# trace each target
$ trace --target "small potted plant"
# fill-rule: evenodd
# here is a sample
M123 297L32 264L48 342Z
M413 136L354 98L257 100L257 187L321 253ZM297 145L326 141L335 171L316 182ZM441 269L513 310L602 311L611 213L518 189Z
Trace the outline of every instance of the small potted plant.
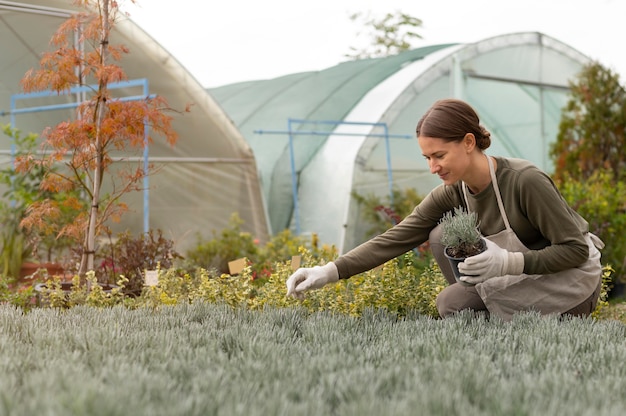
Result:
M444 247L444 253L449 260L457 282L464 283L460 279L461 275L458 269L458 264L466 258L483 252L486 248L486 243L478 228L478 218L476 212L468 212L461 207L457 207L452 211L446 212L440 222L442 226L442 235L441 242Z

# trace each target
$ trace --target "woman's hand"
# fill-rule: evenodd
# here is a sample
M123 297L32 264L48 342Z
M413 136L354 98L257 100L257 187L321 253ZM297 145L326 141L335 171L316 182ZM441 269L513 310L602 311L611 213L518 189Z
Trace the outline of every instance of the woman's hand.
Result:
M518 275L523 273L524 265L523 253L519 252L510 252L501 248L495 243L486 238L487 248L484 252L477 255L466 258L463 262L458 265L459 272L465 276L460 276L461 281L472 284L477 284L494 277L508 275Z
M287 296L291 296L297 299L302 300L304 297L304 291L312 289L318 289L329 283L337 282L339 278L339 274L336 266L332 261L323 266L316 266L312 268L299 268L289 277L286 284L287 286Z

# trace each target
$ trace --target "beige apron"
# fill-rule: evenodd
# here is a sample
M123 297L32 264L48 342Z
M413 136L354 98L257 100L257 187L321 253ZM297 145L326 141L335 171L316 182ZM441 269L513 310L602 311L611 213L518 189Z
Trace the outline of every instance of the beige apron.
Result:
M604 245L600 239L591 233L587 233L586 238L589 248L589 257L587 261L578 267L551 274L541 275L508 275L492 278L476 285L477 291L491 314L495 314L508 322L516 312L533 310L545 314L561 314L578 305L591 296L600 282L602 271L599 251ZM486 237L500 247L513 252L525 252L529 250L519 239L510 226L502 201L495 173L492 159L487 156L491 177L501 216L505 225L505 230ZM467 185L462 183L465 201L469 209L470 205L467 195Z

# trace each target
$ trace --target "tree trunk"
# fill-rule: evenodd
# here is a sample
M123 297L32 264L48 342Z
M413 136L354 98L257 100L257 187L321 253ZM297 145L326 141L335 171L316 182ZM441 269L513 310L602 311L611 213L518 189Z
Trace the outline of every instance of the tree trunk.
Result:
M89 271L94 269L95 242L98 220L100 197L100 193L103 177L104 144L102 142L102 121L105 115L106 109L106 98L108 94L107 88L108 80L102 77L99 82L98 93L94 114L95 134L95 142L93 146L95 154L95 160L91 206L88 225L84 243L84 249L82 255L79 273L82 277ZM107 60L107 49L109 41L109 1L102 1L101 28L100 51L100 61L104 64Z

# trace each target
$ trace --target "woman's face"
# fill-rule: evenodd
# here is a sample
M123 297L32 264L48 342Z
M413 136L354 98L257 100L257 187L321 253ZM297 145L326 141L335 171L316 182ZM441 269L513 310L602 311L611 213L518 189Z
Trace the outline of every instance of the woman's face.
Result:
M469 134L461 141L448 141L438 138L419 136L418 141L420 147L423 155L428 162L431 173L438 175L445 185L451 185L461 180L467 175L467 171L470 164L470 154L473 147L473 135Z

